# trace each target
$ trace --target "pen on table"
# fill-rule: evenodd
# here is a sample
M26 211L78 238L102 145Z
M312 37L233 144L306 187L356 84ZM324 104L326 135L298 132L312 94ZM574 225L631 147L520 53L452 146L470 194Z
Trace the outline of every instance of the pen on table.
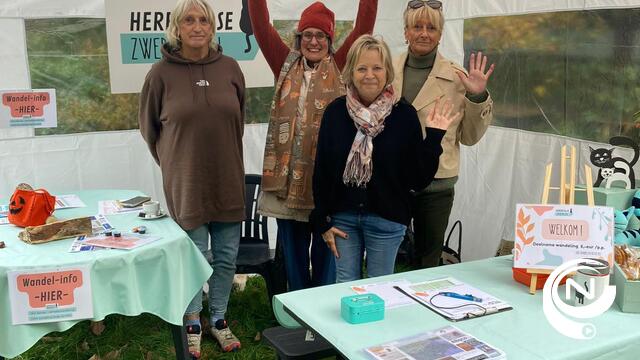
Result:
M470 294L465 294L465 295L453 292L440 292L439 295L465 300L478 302L482 302L482 299L474 296Z

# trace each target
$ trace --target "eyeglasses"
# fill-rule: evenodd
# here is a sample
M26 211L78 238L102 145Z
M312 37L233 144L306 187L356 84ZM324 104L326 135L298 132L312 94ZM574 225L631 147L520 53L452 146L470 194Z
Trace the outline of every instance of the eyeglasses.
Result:
M204 27L210 25L210 21L205 17L196 18L192 16L187 16L181 20L181 23L185 25L190 26L194 25L197 23Z
M412 0L408 2L407 7L413 9L418 9L426 5L433 9L438 10L442 8L442 2L437 0Z
M318 42L322 42L327 40L327 36L328 35L323 32L319 32L315 33L308 31L306 31L301 34L303 40L310 42L315 36L315 38Z

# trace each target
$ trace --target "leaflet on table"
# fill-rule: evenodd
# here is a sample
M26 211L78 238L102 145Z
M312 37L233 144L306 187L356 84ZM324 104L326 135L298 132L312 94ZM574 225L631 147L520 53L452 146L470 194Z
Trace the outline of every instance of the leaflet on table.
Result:
M8 217L9 210L9 206L7 205L0 205L0 225L9 224Z
M55 209L58 210L62 209L73 208L86 207L86 204L80 199L78 195L72 194L66 195L55 195L56 199Z
M495 360L506 359L505 353L498 349L476 338L453 326L447 326L442 328L417 335L396 340L391 342L376 346L369 347L364 349L373 359L380 360L428 360L445 359L450 360L493 359Z
M512 309L509 304L469 285L450 277L446 277L423 282L400 286L399 288L415 300L421 303L449 320L456 321L481 316ZM480 301L467 300L443 295L445 292L463 295L471 295Z
M98 213L102 215L110 215L130 213L137 213L141 211L142 207L129 208L125 208L120 206L118 200L104 200L98 202Z
M102 233L105 231L114 229L113 227L109 222L104 215L96 215L91 217L92 227L93 234L97 235ZM86 244L85 241L88 238L84 235L83 235L76 238L71 245L69 252L83 252L88 251L101 250L105 248L101 247Z
M87 236L85 235L81 235L76 238L72 243L69 250L70 253L81 252L93 251L100 250L104 250L105 248L97 246L91 245L86 244L85 242L87 238Z
M84 244L97 246L106 248L123 249L133 249L156 241L161 239L161 237L155 236L135 234L124 233L117 237L113 236L97 235L91 236L84 239Z
M403 294L394 289L394 286L409 285L411 284L408 280L401 279L401 280L392 281L378 284L369 284L354 286L350 288L358 294L372 293L377 295L384 300L385 305L385 309L390 309L408 305L414 304L414 301Z
M113 230L113 227L105 216L99 214L91 217L92 226L92 230L93 234L99 234L105 231L112 230Z

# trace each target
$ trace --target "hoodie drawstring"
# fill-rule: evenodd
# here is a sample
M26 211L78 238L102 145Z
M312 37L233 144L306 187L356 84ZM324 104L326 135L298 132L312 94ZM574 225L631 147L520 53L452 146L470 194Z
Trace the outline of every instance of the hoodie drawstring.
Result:
M205 76L204 65L200 65L201 69L202 77L204 81L204 88L205 100L208 106L210 106L210 104L208 100L207 88L208 88L210 84Z
M187 64L189 69L189 79L190 87L192 91L192 99L194 106L196 102L195 97L196 99L196 94L194 88L195 84L193 76L191 64Z

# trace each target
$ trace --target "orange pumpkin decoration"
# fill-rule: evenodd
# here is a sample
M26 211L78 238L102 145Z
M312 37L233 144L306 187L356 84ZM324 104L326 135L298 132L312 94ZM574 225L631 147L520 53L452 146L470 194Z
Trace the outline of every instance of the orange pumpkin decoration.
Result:
M47 218L52 215L55 207L55 197L51 195L44 189L33 190L20 185L14 192L10 199L8 219L10 223L21 227L32 226L36 226L45 224Z

